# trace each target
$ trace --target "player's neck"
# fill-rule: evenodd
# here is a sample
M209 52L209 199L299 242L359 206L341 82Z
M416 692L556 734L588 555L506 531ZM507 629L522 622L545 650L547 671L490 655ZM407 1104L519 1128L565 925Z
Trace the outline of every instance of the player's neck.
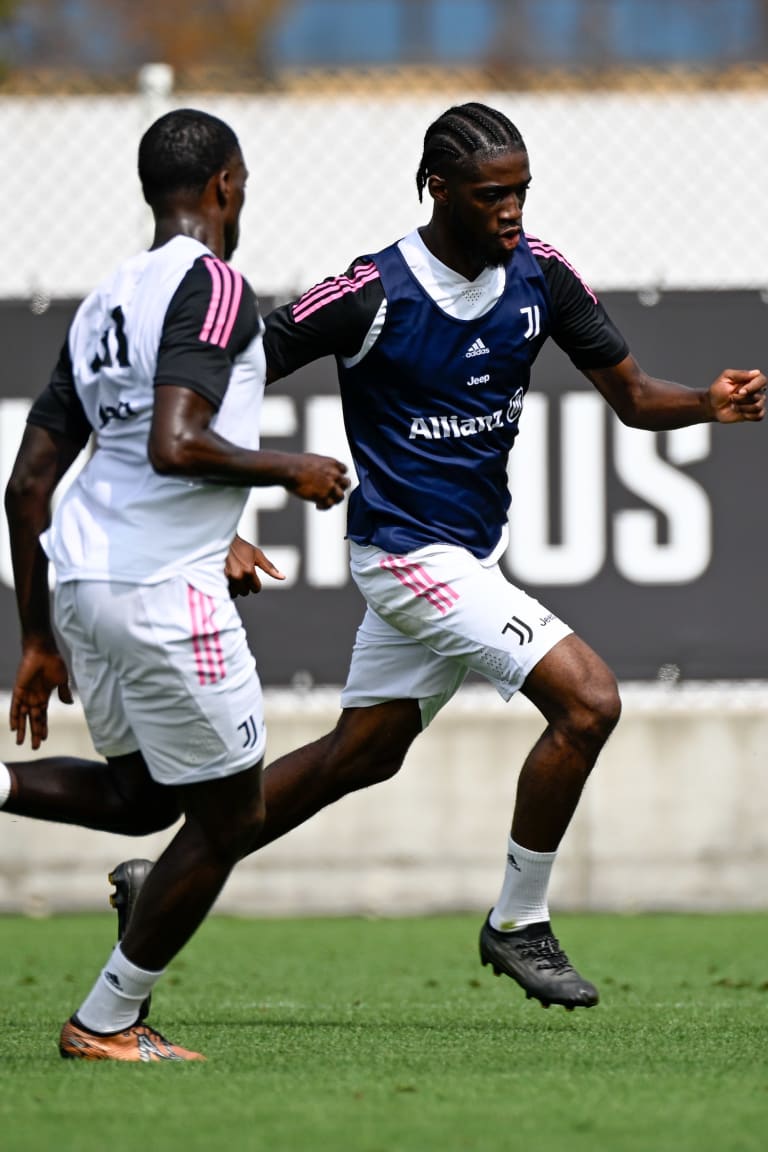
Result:
M184 212L156 218L154 235L151 250L161 247L176 236L186 236L194 239L207 246L220 258L224 259L224 246L222 230L203 214Z
M429 223L419 229L419 234L425 245L435 258L443 264L466 279L471 281L476 279L486 267L485 262L474 257L463 246L459 245L449 232L439 226L434 219Z

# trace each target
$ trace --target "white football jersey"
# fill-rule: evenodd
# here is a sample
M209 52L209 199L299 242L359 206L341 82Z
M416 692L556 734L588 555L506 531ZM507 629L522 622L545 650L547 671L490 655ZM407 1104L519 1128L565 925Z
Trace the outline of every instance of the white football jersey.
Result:
M154 584L176 573L185 573L192 584L212 593L222 588L224 560L248 495L248 488L157 474L146 456L156 383L188 387L210 399L217 410L210 426L226 439L248 449L258 449L260 417L265 381L265 362L262 341L263 327L254 293L244 278L195 239L179 235L159 248L128 259L81 304L70 327L67 342L49 388L68 405L79 405L95 435L94 453L61 500L42 542L61 582L84 578ZM46 424L32 410L30 421Z

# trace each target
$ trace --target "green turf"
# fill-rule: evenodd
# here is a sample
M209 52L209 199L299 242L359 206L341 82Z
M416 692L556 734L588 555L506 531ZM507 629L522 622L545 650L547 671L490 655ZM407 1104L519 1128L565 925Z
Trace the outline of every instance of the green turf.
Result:
M763 1152L768 1146L768 916L557 917L557 928L574 961L601 987L602 1003L592 1010L541 1009L506 978L497 979L477 962L477 915L405 920L251 921L212 917L157 989L152 1022L170 1037L207 1053L207 1065L127 1066L60 1061L55 1045L60 1025L86 992L112 940L111 917L0 918L0 1149L4 1152L75 1152L266 1150L270 1152L524 1152Z

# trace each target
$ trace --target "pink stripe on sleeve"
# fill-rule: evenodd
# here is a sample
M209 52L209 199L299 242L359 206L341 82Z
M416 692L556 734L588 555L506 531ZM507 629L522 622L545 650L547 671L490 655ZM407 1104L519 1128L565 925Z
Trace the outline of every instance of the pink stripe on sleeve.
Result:
M219 342L222 347L225 347L229 341L238 313L243 290L243 279L241 275L233 272L234 281L233 286L232 299L227 320L222 332L221 338Z
M209 257L204 257L204 263L212 280L212 290L208 310L198 338L202 341L208 341L219 310L222 290L221 274L216 261Z
M557 260L570 270L583 287L594 303L598 303L597 296L578 272L562 254L558 250L538 239L526 235L529 247L533 254Z
M221 335L229 314L230 303L232 295L232 272L227 266L220 264L218 269L221 276L222 286L222 293L217 315L209 337L209 342L214 344L221 345Z
M354 266L352 270L352 276L341 275L325 279L307 290L297 301L297 306L302 306L305 302L310 303L316 298L323 295L330 290L334 290L337 286L345 284L350 286L354 286L361 274L366 274L377 267L372 261L365 261Z
M366 284L379 278L378 268L372 264L359 266L353 278L343 276L324 282L305 293L294 305L292 311L294 321L300 322L319 309L349 293L357 292Z
M203 260L210 274L212 283L212 294L205 320L199 335L199 340L226 347L236 321L243 292L243 277L224 262L212 257L204 257Z

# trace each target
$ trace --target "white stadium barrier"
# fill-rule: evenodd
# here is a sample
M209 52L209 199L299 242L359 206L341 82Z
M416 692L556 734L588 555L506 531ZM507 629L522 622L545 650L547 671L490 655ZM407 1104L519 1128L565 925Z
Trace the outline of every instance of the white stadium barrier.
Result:
M765 907L768 900L768 792L763 781L768 740L768 683L623 686L624 714L595 771L562 848L553 877L553 909L614 911L747 909ZM238 866L217 903L217 912L241 915L402 914L488 908L499 892L518 768L542 727L538 713L520 696L505 706L490 689L467 685L413 746L402 772L391 781L349 797ZM134 839L27 820L4 814L0 816L0 911L45 915L58 910L107 908L107 872L124 857L157 855L170 834ZM272 691L267 692L268 761L328 731L337 717L337 692L319 691L305 695ZM49 742L40 754L92 755L79 707L53 706ZM9 733L2 733L0 757L11 760L20 756Z

